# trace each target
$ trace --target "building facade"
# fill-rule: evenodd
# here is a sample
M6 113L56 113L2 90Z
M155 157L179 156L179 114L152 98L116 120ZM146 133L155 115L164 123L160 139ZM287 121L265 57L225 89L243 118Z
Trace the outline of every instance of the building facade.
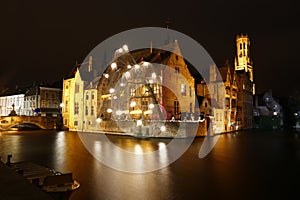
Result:
M87 63L76 64L74 68L69 77L63 80L62 108L63 125L74 131L90 130L95 129L97 116L97 91L93 84L95 81L93 77L96 76L93 67L93 60L90 56Z
M14 109L17 115L23 115L25 114L24 107L24 94L13 94L15 95L1 96L0 99L0 116L8 116L11 112Z
M60 116L61 113L60 108L61 101L62 95L62 89L58 88L48 87L40 85L35 85L30 88L25 94L24 99L24 114L28 116L39 116L37 115L44 116L48 115L51 116Z
M63 93L62 98L63 106L62 113L64 125L71 130L98 131L101 127L101 122L106 121L172 120L189 120L209 118L215 133L221 133L241 129L252 128L252 122L254 83L253 66L250 57L250 41L247 35L239 35L236 41L236 54L234 67L227 62L220 69L213 65L209 66L210 74L209 80L203 80L196 88L195 79L181 54L179 46L177 41L169 44L160 49L143 49L130 52L127 47L117 51L111 63L102 74L96 74L91 57L87 63L79 64L73 71L72 75L63 81Z
M232 131L236 130L253 128L253 96L255 89L253 70L253 65L250 56L250 40L247 35L238 35L236 41L236 46L235 67L231 66L227 60L224 66L218 68L214 65L210 66L210 81L206 84L197 84L197 95L202 97L210 102L208 105L209 109L200 106L200 112L204 112L206 115L210 115L212 119L217 125L219 131L224 132ZM217 115L216 111L220 112ZM225 116L222 118L219 116Z
M136 120L140 119L151 120L155 120L159 119L164 120L188 118L195 110L195 92L194 79L189 71L185 62L181 55L177 40L161 49L149 49L132 52L126 52L113 62L111 66L107 68L100 80L98 86L98 116L104 120L114 119L116 120L120 119L125 120L131 119Z

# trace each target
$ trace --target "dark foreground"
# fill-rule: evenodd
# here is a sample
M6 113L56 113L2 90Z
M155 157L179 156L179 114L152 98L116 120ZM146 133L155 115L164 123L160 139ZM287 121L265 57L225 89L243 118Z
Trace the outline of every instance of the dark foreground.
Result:
M177 160L167 167L153 172L139 174L127 173L115 170L94 159L82 143L77 133L73 132L37 131L9 132L0 132L0 156L5 159L7 154L13 154L13 161L32 161L47 166L63 173L72 172L74 177L82 186L72 194L70 200L123 199L276 199L298 199L300 186L300 134L280 131L246 131L221 135L213 150L205 157L201 159L197 156L204 138L196 138L187 151ZM165 139L155 139L141 140L125 136L109 136L110 140L121 148L129 151L150 152L157 149L162 143L167 145L171 140ZM118 156L108 147L99 143L94 147L95 153L100 154L104 153L114 157ZM138 163L128 163L128 165L138 165ZM162 157L162 162L167 158Z

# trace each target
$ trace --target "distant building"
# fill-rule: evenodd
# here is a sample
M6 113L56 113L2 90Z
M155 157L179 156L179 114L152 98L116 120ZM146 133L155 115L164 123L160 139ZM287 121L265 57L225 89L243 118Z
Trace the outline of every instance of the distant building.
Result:
M28 116L34 116L39 115L44 116L48 115L55 116L60 116L60 106L62 95L62 89L58 88L49 87L42 85L34 85L25 93L24 100L24 114Z
M24 94L12 94L14 95L1 96L0 99L0 116L8 116L13 109L13 105L14 107L14 109L17 115L24 115Z
M255 95L254 104L254 127L257 128L270 129L274 129L281 128L283 125L283 114L282 107L277 99L273 97L272 92L271 90L268 91L262 94L257 94Z
M197 95L202 96L212 103L207 104L210 108L200 108L200 112L203 112L211 117L213 122L216 124L217 130L223 132L253 128L253 101L254 87L253 66L250 57L250 41L247 35L237 35L236 46L235 67L231 66L228 61L222 66L218 68L214 65L210 65L210 81L206 84L197 84ZM217 71L217 70L219 70L219 77ZM224 110L219 109L224 107Z

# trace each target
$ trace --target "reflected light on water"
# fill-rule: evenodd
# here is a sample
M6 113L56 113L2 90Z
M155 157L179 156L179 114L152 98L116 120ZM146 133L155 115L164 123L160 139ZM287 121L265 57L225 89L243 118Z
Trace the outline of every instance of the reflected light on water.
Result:
M66 155L65 157L67 145L65 136L66 138L65 132L61 131L59 132L58 132L55 138L54 147L54 154L55 152L54 159L54 167L55 169L59 169L63 168L64 165L65 167L66 161Z
M94 146L94 152L97 153L101 153L101 147L102 149L101 142L102 141L95 141Z
M166 144L162 142L161 142L157 145L159 145L159 150L162 150L166 148Z
M134 148L135 149L134 153L137 154L143 154L143 150L141 146L138 144L136 144Z

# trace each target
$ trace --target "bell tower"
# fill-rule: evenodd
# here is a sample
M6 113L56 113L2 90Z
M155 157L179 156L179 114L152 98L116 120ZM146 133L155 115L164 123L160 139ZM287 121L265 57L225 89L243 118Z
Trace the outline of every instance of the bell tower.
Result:
M250 80L253 84L253 95L255 92L254 84L253 69L253 63L250 57L250 40L247 34L241 34L236 36L236 47L235 66L235 70L237 71L244 70L244 71L249 73L249 78Z

